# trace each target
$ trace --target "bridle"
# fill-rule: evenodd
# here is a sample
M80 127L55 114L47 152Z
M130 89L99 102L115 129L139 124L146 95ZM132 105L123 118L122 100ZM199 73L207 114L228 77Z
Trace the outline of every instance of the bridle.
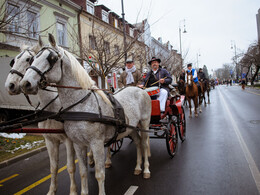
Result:
M27 49L25 50L20 54L17 56L17 59L21 58L23 54L27 51L30 55L31 57L26 60L30 65L30 62L34 55L32 53L29 49ZM10 71L11 74L16 74L22 78L25 77L23 76L25 75L20 72L12 68ZM10 66L13 67L13 66L15 62L15 61L13 58L11 62L10 61Z
M43 72L40 70L35 66L31 66L26 69L31 69L35 71L41 78L39 83L39 87L42 89L44 89L46 88L48 83L45 74L48 73L50 71L51 71L55 64L58 60L59 56L61 58L60 62L61 68L62 69L63 62L62 57L58 51L50 47L44 47L36 54L35 58L38 58L43 52L43 51L47 49L50 52L47 58L48 61L50 66L47 70ZM30 63L31 64L33 63L34 57L33 57ZM57 55L54 54L56 53Z

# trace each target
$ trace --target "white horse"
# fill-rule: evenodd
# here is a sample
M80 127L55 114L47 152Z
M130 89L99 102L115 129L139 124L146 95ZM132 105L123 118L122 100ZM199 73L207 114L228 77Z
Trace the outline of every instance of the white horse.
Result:
M87 100L71 108L69 112L87 112L99 114L99 105L103 116L114 116L112 105L102 90L96 90L96 92L91 92L88 88L95 88L94 82L72 54L57 46L54 37L49 34L49 40L52 47L45 47L36 55L32 64L32 68L28 69L23 79L20 83L23 91L28 94L37 94L38 90L38 83L42 80L59 85L68 86L81 86L83 90L76 90L65 88L58 88L59 95L63 108L67 108L87 95L90 94ZM105 194L105 190L104 186L105 176L104 147L104 143L108 142L114 135L116 130L115 126L106 124L100 122L80 121L65 120L64 127L66 133L76 145L80 148L89 146L93 153L95 164L95 176L98 182L99 188L99 194ZM128 87L114 96L120 103L123 107L125 112L127 124L136 127L138 126L145 130L149 129L151 109L151 101L149 95L143 90L136 87ZM149 164L148 157L150 155L149 140L148 132L141 132L141 138L136 130L127 127L125 132L120 134L116 139L119 139L130 134L134 140L137 147L137 162L134 173L136 175L140 174L142 170L141 166L142 162L142 151L144 158L144 169L143 173L144 178L150 178ZM79 160L80 171L84 171L87 177L87 166ZM88 194L88 187L86 183L84 194Z
M71 140L64 134L43 134L49 156L50 161L51 183L49 188L48 195L56 194L57 186L57 177L59 157L59 147L61 142L65 143L67 154L67 168L70 178L70 194L77 194L76 188L75 175L75 152ZM15 57L13 62L11 71L8 76L5 85L6 88L11 95L17 95L21 93L20 89L19 84L29 65L30 60L41 48L43 43L40 38L38 44L32 47L25 46L21 47L21 53ZM40 90L39 89L38 98L41 106L45 106L53 99L57 96L57 92L52 92ZM59 122L55 120L46 120L38 123L38 127L47 129L51 128L56 129L63 129L63 123ZM46 111L55 112L58 110L54 110L61 105L58 98L46 108Z

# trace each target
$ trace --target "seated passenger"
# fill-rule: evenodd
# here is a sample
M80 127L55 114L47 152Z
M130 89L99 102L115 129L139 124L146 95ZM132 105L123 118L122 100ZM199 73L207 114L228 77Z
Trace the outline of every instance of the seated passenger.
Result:
M125 87L128 86L136 86L141 84L142 80L142 76L140 71L136 69L135 64L134 66L134 61L132 59L128 59L126 60L126 64L125 71L123 73L122 72L118 81L119 88Z
M150 66L151 64L151 71L147 73L146 77L143 82L141 86L140 84L139 87L143 87L147 88L149 87L158 86L160 89L160 91L158 99L160 102L160 106L161 112L164 112L165 110L165 106L168 95L169 90L168 85L171 84L172 80L172 79L169 73L166 69L161 68L160 65L161 60L154 57L148 62Z

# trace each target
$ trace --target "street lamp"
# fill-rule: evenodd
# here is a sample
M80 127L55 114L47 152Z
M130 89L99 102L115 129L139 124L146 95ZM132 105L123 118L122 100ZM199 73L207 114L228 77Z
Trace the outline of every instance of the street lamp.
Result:
M236 69L236 79L238 82L238 71L237 58L236 49L236 45L235 41L231 40L231 49L234 49L235 54L234 58ZM242 70L241 71L242 73ZM242 77L241 78L242 80Z
M185 25L185 18L183 21L182 19L179 23L179 32L180 46L181 61L181 70L183 67L183 63L182 50L181 35L181 33L187 33ZM182 31L181 27L181 23L183 23L183 32L180 31Z
M125 59L125 63L127 59L126 44L126 34L125 23L125 19L124 15L125 17L124 8L123 0L121 0L122 10L122 14L123 28L124 42L124 47Z
M199 53L197 53L197 68L199 68L199 59L198 58L202 55Z

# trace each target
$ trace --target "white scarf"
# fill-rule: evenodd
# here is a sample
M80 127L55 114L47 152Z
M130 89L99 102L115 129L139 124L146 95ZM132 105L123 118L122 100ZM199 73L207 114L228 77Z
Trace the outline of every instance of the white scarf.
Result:
M127 85L133 83L134 83L134 79L132 73L136 71L136 67L134 66L130 69L129 70L126 66L126 74L127 72L126 83Z

